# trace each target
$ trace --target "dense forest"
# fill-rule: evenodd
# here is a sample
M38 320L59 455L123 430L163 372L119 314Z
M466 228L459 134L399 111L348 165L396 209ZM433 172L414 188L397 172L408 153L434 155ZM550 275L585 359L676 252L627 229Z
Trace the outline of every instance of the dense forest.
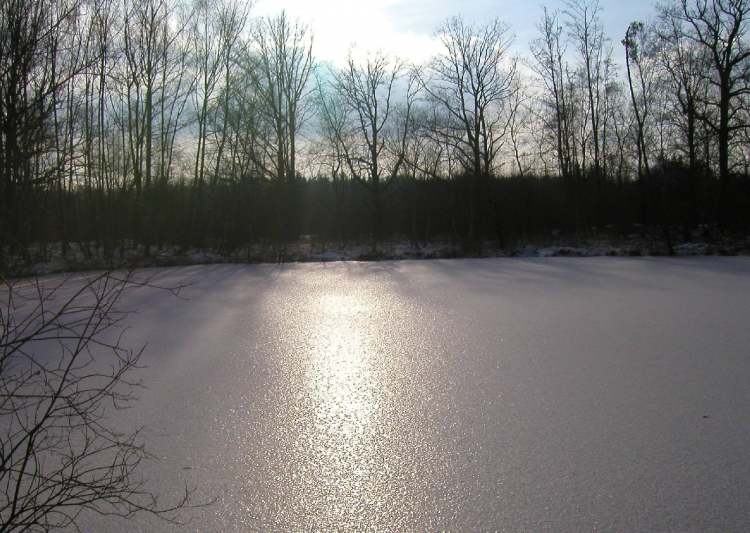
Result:
M53 243L64 250L72 243L106 252L137 243L149 251L167 245L229 250L255 242L292 242L303 236L339 241L402 238L417 242L446 237L469 246L488 238L501 243L556 232L568 233L649 231L688 241L697 229L724 234L746 231L750 216L750 0L678 0L658 4L655 19L624 24L620 35L605 35L597 0L568 0L560 11L539 8L536 36L520 57L512 29L498 19L476 26L456 16L435 29L441 52L421 65L384 54L353 49L344 66L318 62L310 27L286 14L256 18L245 1L229 0L0 0L0 261Z

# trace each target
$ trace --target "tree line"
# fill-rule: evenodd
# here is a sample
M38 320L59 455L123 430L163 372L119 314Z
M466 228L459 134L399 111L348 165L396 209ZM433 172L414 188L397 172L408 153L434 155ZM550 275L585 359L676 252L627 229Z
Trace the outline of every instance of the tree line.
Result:
M0 0L0 254L23 254L33 245L78 243L110 251L129 242L151 248L169 244L227 249L258 241L288 242L310 233L329 239L381 239L399 234L418 241L447 236L469 244L488 238L504 241L553 231L586 232L602 228L674 231L677 227L687 239L698 226L727 231L748 226L750 207L749 169L750 47L747 41L750 0L672 0L659 4L653 20L632 22L618 35L605 35L598 0L567 0L561 10L539 9L536 34L524 56L516 55L511 27L499 20L474 25L457 16L446 21L435 32L440 51L430 60L417 65L381 52L352 51L343 66L317 62L311 28L285 14L255 18L245 2L229 0Z

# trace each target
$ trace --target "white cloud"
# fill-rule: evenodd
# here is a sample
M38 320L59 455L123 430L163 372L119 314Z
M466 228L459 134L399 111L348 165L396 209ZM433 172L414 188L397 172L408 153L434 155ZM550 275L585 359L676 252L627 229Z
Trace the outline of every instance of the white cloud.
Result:
M428 59L437 49L437 43L430 34L411 31L399 27L387 11L404 0L384 0L378 1L356 0L260 0L253 10L254 15L270 15L278 13L283 9L293 18L297 18L311 27L314 34L314 53L319 60L342 64L347 57L350 47L354 46L358 52L372 52L380 50L390 55L395 55L414 62L418 62Z
M536 24L542 13L541 5L546 5L551 9L564 9L565 0L541 0L537 2L513 0L258 0L251 13L256 16L277 14L283 9L291 16L309 25L313 29L315 39L314 52L320 62L344 63L351 45L355 45L359 54L379 50L415 62L425 61L440 49L433 35L434 30L447 18L460 14L471 23L481 24L497 17L509 24L516 39L512 47L512 54L528 55L528 42L537 36ZM629 22L635 19L650 19L653 15L653 0L600 0L602 21L607 35L613 40L616 58L622 55L621 47L617 46Z

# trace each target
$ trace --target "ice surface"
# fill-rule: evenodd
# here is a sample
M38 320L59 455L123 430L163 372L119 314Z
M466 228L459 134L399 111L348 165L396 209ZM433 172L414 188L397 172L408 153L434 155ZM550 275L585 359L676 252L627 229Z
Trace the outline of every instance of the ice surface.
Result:
M184 513L193 522L185 529L143 519L120 522L88 517L83 524L86 531L406 530L621 531L741 531L750 526L750 258L627 259L528 258L239 266L213 265L158 270L160 283L193 283L180 298L144 288L128 295L124 305L140 311L131 318L130 343L147 342L145 379L149 388L121 424L147 424L149 447L160 459L145 472L164 495L178 494L185 482L199 486L199 498L218 498L213 506Z

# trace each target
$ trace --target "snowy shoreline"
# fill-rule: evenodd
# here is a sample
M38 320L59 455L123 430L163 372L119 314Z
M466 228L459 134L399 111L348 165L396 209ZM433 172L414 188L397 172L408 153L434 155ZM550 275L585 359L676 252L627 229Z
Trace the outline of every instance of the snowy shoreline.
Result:
M672 254L664 241L655 237L647 238L632 235L622 239L554 239L501 246L495 241L485 241L468 251L462 244L445 240L420 243L398 240L385 241L375 246L371 243L338 243L317 241L308 237L286 245L273 243L255 244L228 251L192 247L184 248L174 245L151 247L148 253L143 245L129 244L107 251L92 244L82 243L70 243L65 254L60 243L31 247L26 258L6 254L1 270L6 277L19 278L57 273L118 268L136 268L209 264L242 264L432 259L512 257L646 257L673 256L677 257L750 255L750 237L708 240L676 241L672 244Z

